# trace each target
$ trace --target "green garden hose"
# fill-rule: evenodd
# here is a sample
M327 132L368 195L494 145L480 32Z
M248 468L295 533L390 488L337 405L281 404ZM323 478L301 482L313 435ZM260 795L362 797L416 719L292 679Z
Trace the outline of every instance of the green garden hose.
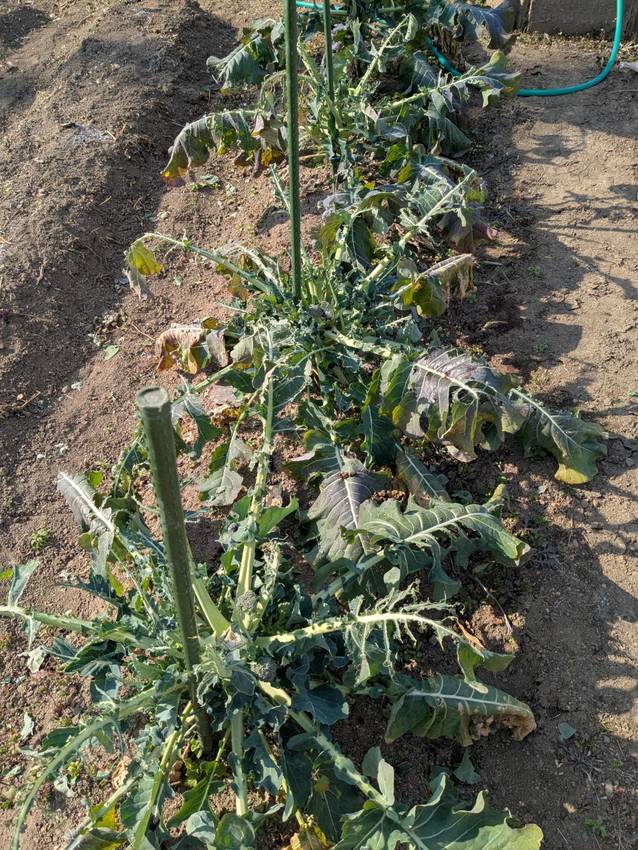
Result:
M624 13L623 0L616 0L616 22L613 46L611 54L605 67L597 76L590 80L576 85L561 88L539 89L522 89L517 92L518 96L525 97L551 97L567 95L581 92L596 86L605 80L616 63L620 49L623 25L623 17ZM437 48L429 38L428 45L443 68L454 76L461 76L462 72L455 68ZM297 7L311 9L319 9L316 3L297 0Z

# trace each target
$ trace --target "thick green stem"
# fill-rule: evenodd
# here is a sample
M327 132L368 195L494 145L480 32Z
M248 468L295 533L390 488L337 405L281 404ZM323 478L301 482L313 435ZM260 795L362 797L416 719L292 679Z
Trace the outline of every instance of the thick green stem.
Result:
M117 789L96 809L91 810L91 817L86 818L79 826L75 827L73 832L68 843L72 845L72 840L81 835L85 830L89 829L98 822L123 798L127 795L135 783L136 779L130 779Z
M200 610L209 626L214 633L215 637L219 637L229 628L230 624L223 615L211 598L202 579L194 577L192 582L194 594Z
M286 53L287 135L289 175L291 250L291 270L295 302L301 301L302 269L301 240L301 221L299 175L299 130L298 107L298 87L297 14L295 0L284 0Z
M266 401L266 415L264 419L263 442L259 464L249 511L249 517L257 524L261 515L263 499L265 494L272 449L272 430L274 410L274 387L272 374L267 378ZM239 600L246 593L252 589L253 571L256 547L256 541L252 539L244 544L239 571L235 601L236 609ZM250 612L237 611L238 617L244 628L248 628L251 620Z
M381 115L386 115L401 109L404 106L409 105L432 96L433 91L441 93L458 85L458 79L448 84L435 87L420 91L395 101L381 108Z
M174 730L168 737L164 746L163 754L153 780L153 784L144 811L137 824L131 844L131 850L141 850L148 845L146 838L146 833L151 819L157 807L157 802L165 777L169 772L175 760L175 751L183 739L187 731L186 722L192 712L193 706L190 701L185 707L180 717L181 723L180 728Z
M273 686L260 680L258 684L263 693L276 703L287 707L291 718L306 732L314 737L322 750L329 753L333 756L333 763L338 765L340 771L347 773L349 777L364 795L386 809L387 804L383 797L356 768L354 764L322 733L320 727L315 723L305 713L297 711L291 709L292 701L290 695L284 690Z
M209 250L200 248L198 246L192 245L188 239L179 240L156 232L148 232L135 241L142 241L148 238L151 238L180 248L186 252L196 254L212 261L223 268L237 275L248 282L261 288L264 287L259 277L244 270L225 257Z
M249 512L249 516L258 524L261 513L266 486L272 446L272 429L274 410L274 389L272 373L267 377L266 404L266 415L264 419L264 429L262 451ZM244 816L248 811L246 778L241 765L244 749L244 710L237 710L231 719L231 742L235 760L235 781L237 788L236 809L237 815ZM252 589L256 543L254 539L244 544L239 571L235 600L236 616L243 628L250 629L253 625L251 612L242 610L238 603L242 596Z
M126 701L120 703L116 711L90 724L70 739L47 764L31 787L23 803L15 823L15 830L10 850L19 850L20 834L25 823L27 817L40 789L48 779L56 774L59 768L63 766L71 755L76 752L88 741L110 726L121 722L139 711L157 696L157 692L153 687ZM182 686L176 686L164 691L163 697L177 690Z
M274 548L266 557L266 565L267 569L266 574L263 579L257 604L255 609L251 616L249 627L249 631L253 632L258 628L270 602L275 586L281 560L281 550L279 544L273 543Z
M377 355L378 356L386 358L392 357L393 353L389 348L362 340L356 340L345 335L338 331L328 331L324 333L326 337L347 347Z
M291 632L256 638L255 642L258 646L266 648L275 644L288 644L311 637L349 629L356 625L368 625L372 626L384 623L401 623L423 627L430 627L458 641L459 635L439 621L416 614L405 612L387 612L359 615L330 620L297 629Z
M400 99L389 104L381 109L381 114L385 115L401 109L403 106L408 105L423 99L430 97L430 90L420 91L412 95Z
M244 712L240 709L235 712L232 716L230 724L231 728L231 743L232 749L235 759L234 769L235 783L237 787L236 798L236 813L240 816L244 816L248 810L248 793L246 777L241 763L244 753L244 730L243 726L244 718Z
M340 773L347 775L350 782L358 788L362 794L381 808L388 819L395 823L401 832L410 839L409 846L422 850L429 850L428 845L424 844L422 840L414 830L407 825L405 816L395 811L385 798L341 751L321 730L319 726L314 723L304 714L294 711L289 711L290 715L305 731L313 736L322 752L330 754L334 763L338 765Z
M182 642L186 670L192 674L194 668L200 664L200 647L195 616L191 566L191 555L186 533L177 472L175 444L171 416L171 405L167 392L160 388L152 387L142 390L137 396L137 403L147 438L152 478L160 514L166 561L172 576L174 599ZM206 755L212 751L213 739L209 716L197 701L195 676L191 675L190 687L202 750Z
M470 172L463 180L444 194L431 210L430 210L414 225L406 230L403 236L398 240L397 245L399 249L399 254L403 254L408 242L424 228L426 224L442 211L446 203L450 200L468 184L475 176L474 172ZM364 278L363 283L368 284L378 280L385 273L396 258L395 253L390 253Z
M354 96L357 97L361 96L371 77L375 72L382 56L385 51L404 26L407 18L403 18L400 22L390 33L381 46L369 65L366 71L363 75L354 91Z

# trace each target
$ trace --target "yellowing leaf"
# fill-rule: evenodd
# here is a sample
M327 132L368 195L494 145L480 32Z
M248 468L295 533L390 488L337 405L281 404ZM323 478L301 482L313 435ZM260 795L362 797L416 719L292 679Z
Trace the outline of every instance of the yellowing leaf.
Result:
M314 825L310 825L291 836L290 845L284 850L324 850L332 846L324 834L318 826Z
M158 273L162 270L162 266L156 259L152 251L147 248L139 239L131 245L126 255L126 260L129 266L147 277Z
M116 806L114 805L108 809L95 821L94 826L109 829L115 830L118 828L116 811ZM90 808L91 813L94 817L102 808L102 804L98 804Z

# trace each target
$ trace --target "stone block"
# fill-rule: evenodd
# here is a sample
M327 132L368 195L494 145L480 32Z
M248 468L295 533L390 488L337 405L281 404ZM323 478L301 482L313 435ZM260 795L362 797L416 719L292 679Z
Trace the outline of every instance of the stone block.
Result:
M554 33L561 32L567 35L581 35L589 33L597 33L603 30L610 34L614 31L616 4L615 0L527 0L523 5L521 21L529 31L535 32ZM624 29L625 37L635 36L638 32L638 0L625 0Z

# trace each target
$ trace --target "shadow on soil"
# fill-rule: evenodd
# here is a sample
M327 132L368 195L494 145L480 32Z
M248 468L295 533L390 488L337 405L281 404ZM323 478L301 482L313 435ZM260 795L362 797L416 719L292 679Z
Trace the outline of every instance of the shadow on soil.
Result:
M18 248L12 247L11 267L4 261L13 298L4 318L4 350L0 403L18 398L39 399L27 408L11 412L0 422L4 436L16 447L28 444L41 427L42 417L52 410L63 387L71 385L80 369L96 355L90 338L97 318L117 308L127 288L122 279L123 252L139 235L150 228L165 188L159 175L166 161L167 150L184 123L211 108L202 97L211 84L202 57L227 51L237 39L234 28L200 8L196 3L186 3L187 14L175 15L177 30L167 39L129 41L112 34L93 33L55 71L54 79L41 80L19 72L10 76L11 110L5 114L15 122L17 111L26 111L36 90L51 90L55 100L39 111L36 106L26 114L20 131L25 138L26 157L36 155L30 138L51 120L61 144L48 150L46 189L39 189L36 175L33 195L43 198L41 208L32 213L31 236ZM109 70L119 81L116 102L93 81ZM19 463L18 449L3 453L4 472L10 482ZM82 109L88 124L63 119L74 112L74 99L84 99ZM99 127L118 126L112 109L121 109L121 132L102 132Z
M0 14L0 51L4 48L16 49L23 41L33 30L46 25L50 19L47 14L32 6L22 6L16 9Z
M625 109L617 108L625 84L617 77L602 90L567 99L516 101L510 108L486 113L479 118L478 135L486 140L481 155L472 163L488 180L492 207L490 219L517 242L508 258L483 268L476 303L459 305L446 332L463 342L480 343L486 352L514 369L550 407L572 410L587 402L595 403L595 416L615 419L620 424L610 433L609 458L601 464L599 477L584 487L572 489L551 483L545 497L546 483L553 476L553 465L545 461L524 461L517 452L507 452L503 460L517 468L517 474L507 475L514 511L523 511L522 523L537 554L510 586L497 578L489 585L507 612L524 614L525 624L516 635L521 648L508 673L499 675L493 683L531 704L540 728L520 745L500 736L475 748L481 777L493 790L493 799L544 827L547 850L596 850L608 846L625 850L637 846L638 749L634 735L638 694L635 661L618 632L619 623L638 624L638 602L609 577L610 558L615 560L616 576L629 569L638 529L635 486L627 487L627 467L638 459L638 441L620 432L637 410L634 401L601 403L599 386L592 390L593 376L602 370L626 367L631 348L623 349L623 333L636 326L631 308L638 295L635 272L627 257L605 255L617 271L601 273L596 255L609 250L605 234L613 234L631 256L637 186L618 182L604 196L567 190L559 203L545 203L532 185L527 199L515 181L529 163L542 164L546 181L593 152L584 150L588 132L608 135L611 147L617 137L636 138L638 101L624 97ZM578 360L558 392L547 395L537 371L571 360L584 335L575 310L588 300L588 310L597 310L598 298L615 294L626 302L627 327L600 322L600 359ZM575 144L556 135L533 133L536 127L558 121L574 126L582 141ZM574 74L572 68L553 66L534 81L546 86ZM530 149L517 147L514 134L523 124L535 141ZM601 510L613 497L624 506L615 522ZM557 728L564 721L576 728L575 737L562 741ZM499 483L493 461L486 463L489 488ZM570 317L568 322L555 321L561 314Z
M546 459L526 461L515 447L477 462L465 478L452 463L450 490L471 488L476 497L488 497L505 471L517 530L534 548L533 558L518 570L480 573L492 597L466 586L462 600L471 625L492 649L511 649L504 612L517 622L512 635L520 648L508 672L480 677L532 705L539 729L519 744L504 731L476 744L470 752L495 805L509 807L518 817L542 825L547 850L599 850L606 846L628 850L638 845L636 809L638 747L628 725L638 697L635 663L616 633L619 620L633 628L638 622L637 600L606 575L608 557L622 563L636 545L636 511L610 522L600 509L613 496L631 507L638 499L626 485L627 459L638 456L638 440L622 435L620 429L610 434L608 459L601 464L599 477L585 487L571 488L552 482L556 464ZM574 157L589 155L584 135L590 131L631 138L638 120L638 103L629 104L635 119L618 111L613 92L624 84L617 80L606 87L604 103L593 92L561 105L551 100L522 101L480 114L475 131L484 145L473 164L490 185L490 221L516 238L510 254L491 268L483 264L476 300L455 305L443 327L446 339L480 347L518 373L539 398L555 409L572 410L587 402L596 402L595 416L620 420L636 412L634 402L601 404L592 386L594 374L613 365L613 340L602 359L579 363L578 375L550 393L534 379L540 368L574 356L584 332L574 312L574 300L588 298L594 305L600 295L617 290L629 303L638 294L629 267L620 260L613 275L597 272L597 235L612 232L631 242L630 203L636 203L635 186L618 182L601 198L584 185L581 193L567 190L558 204L522 197L514 182L526 163L544 164L548 170L572 167ZM397 793L404 802L426 800L428 775L434 766L457 767L464 753L459 744L406 736L382 751L397 769ZM347 754L359 762L368 748L383 739L388 714L377 702L357 701L348 720L335 728L335 736ZM531 150L516 149L515 128L557 122L569 122L582 135L577 143L550 133L535 133ZM440 659L430 660L421 644L414 651L418 674L441 667ZM573 68L552 68L535 81L548 86L574 74ZM256 228L265 231L282 220L275 207L265 211ZM563 741L558 730L561 722L574 726L575 735ZM568 247L562 239L568 226L577 247ZM590 535L595 528L606 530L600 541Z

